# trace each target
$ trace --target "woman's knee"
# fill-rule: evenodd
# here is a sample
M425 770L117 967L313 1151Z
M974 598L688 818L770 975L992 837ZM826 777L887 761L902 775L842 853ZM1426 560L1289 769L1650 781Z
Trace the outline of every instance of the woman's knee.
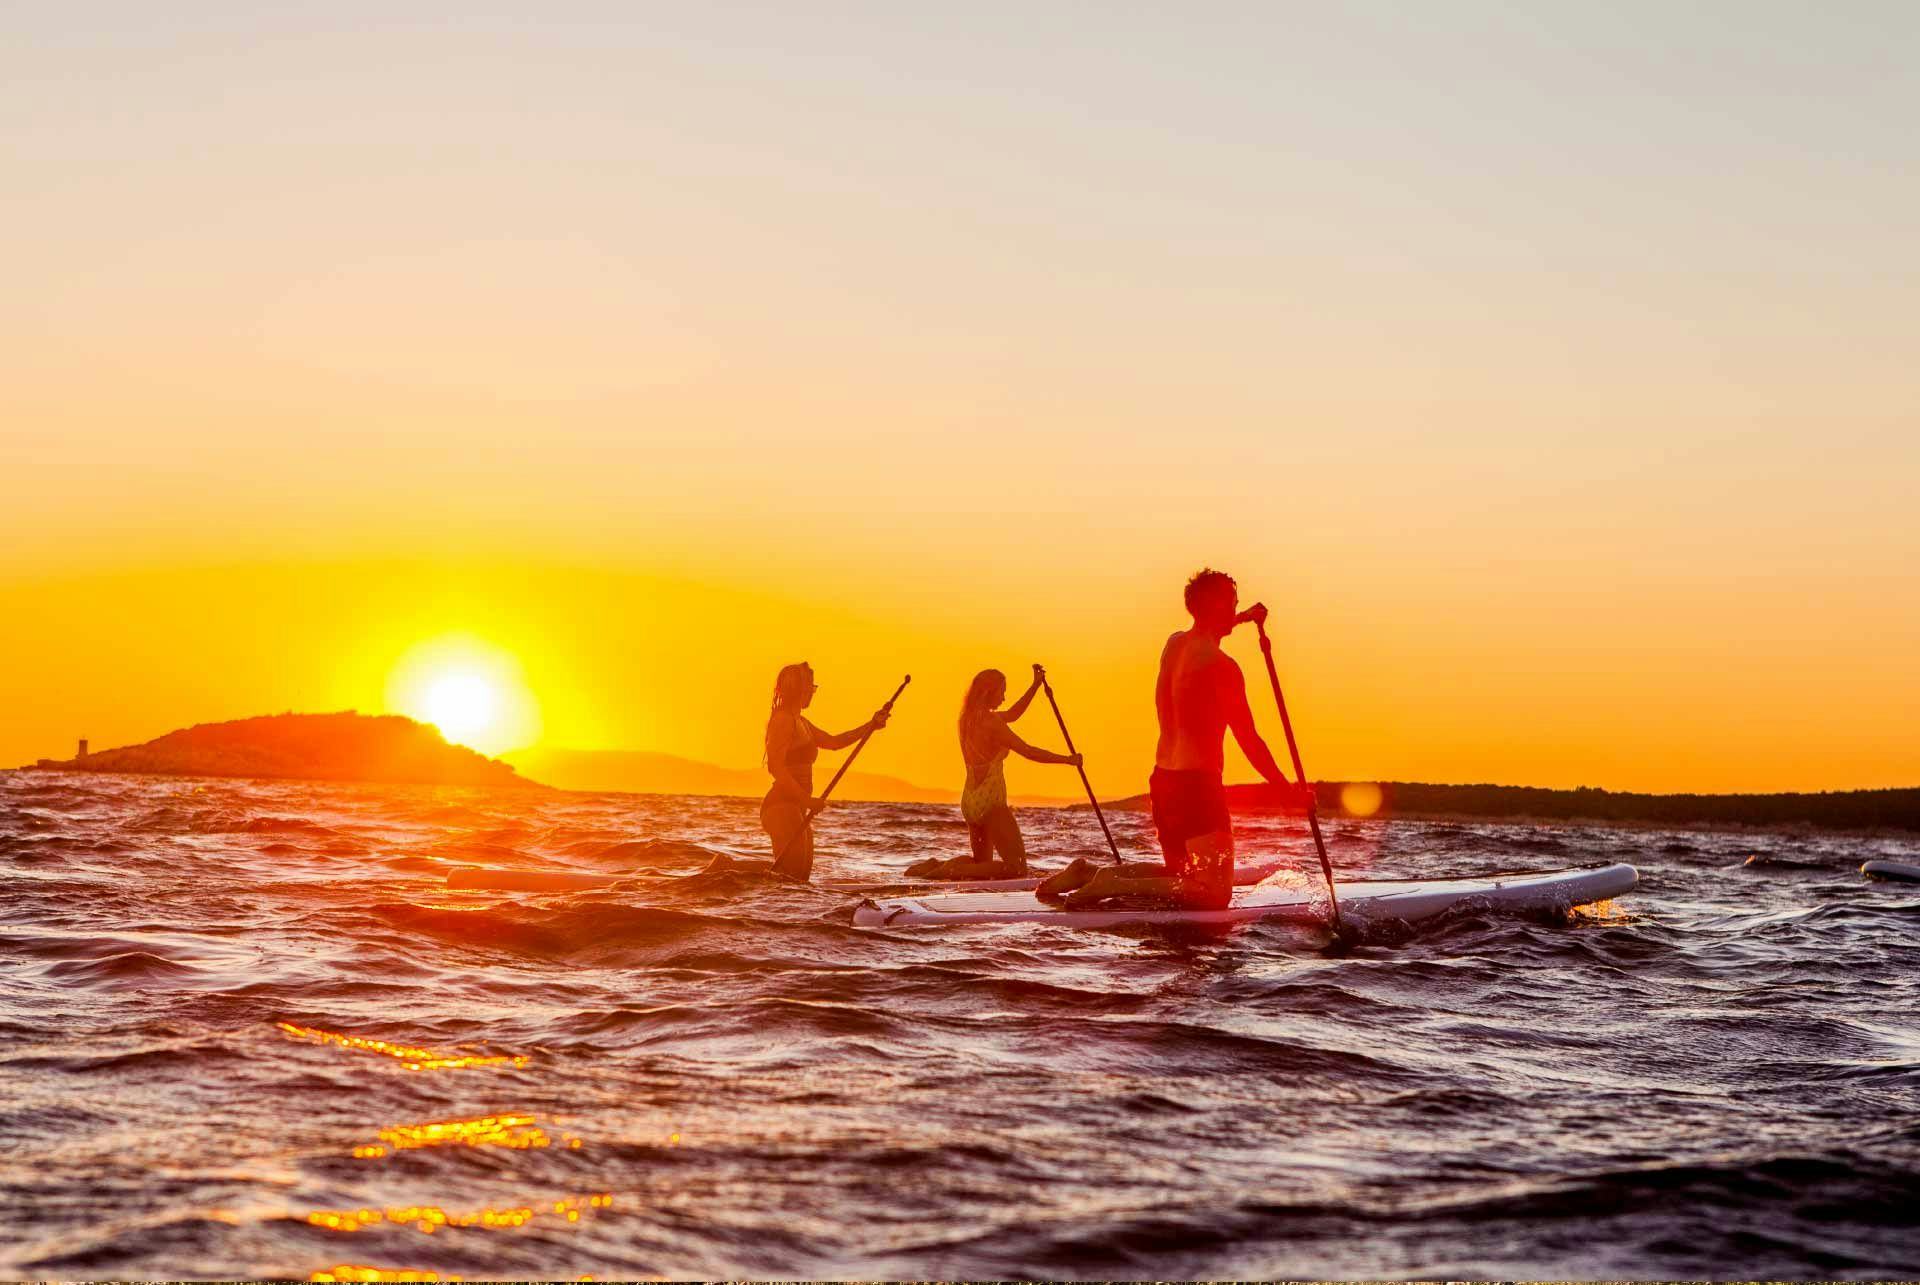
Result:
M1024 865L1026 855L1023 838L1016 820L1010 809L1003 806L992 813L989 819L995 846L1002 859Z
M809 880L814 856L810 833L802 833L798 838L783 847L776 841L775 851L777 855L772 868L776 873L805 882Z
M797 809L769 809L762 812L762 826L769 840L775 871L805 880L809 876L813 855L813 836L805 817Z

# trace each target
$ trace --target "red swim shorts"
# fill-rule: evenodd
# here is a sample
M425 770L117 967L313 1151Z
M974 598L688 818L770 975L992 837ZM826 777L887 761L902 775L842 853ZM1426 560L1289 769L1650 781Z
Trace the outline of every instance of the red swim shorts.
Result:
M1221 776L1208 772L1154 768L1150 778L1150 795L1154 825L1169 874L1185 876L1189 866L1188 840L1206 835L1230 831L1231 822Z

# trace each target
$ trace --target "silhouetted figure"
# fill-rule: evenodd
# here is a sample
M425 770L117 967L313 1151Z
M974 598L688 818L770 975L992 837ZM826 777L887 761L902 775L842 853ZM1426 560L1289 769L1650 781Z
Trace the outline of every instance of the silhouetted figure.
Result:
M995 669L983 670L971 681L958 720L959 745L966 772L960 806L968 828L972 852L971 858L929 859L908 867L907 874L918 879L987 879L1020 878L1027 874L1027 856L1021 832L1008 802L1003 766L1010 751L1036 762L1079 767L1081 756L1055 753L1026 744L1009 726L1026 712L1044 682L1044 669L1035 663L1031 686L1003 713L999 708L1007 693L1006 675Z
M1186 587L1185 602L1194 626L1171 636L1162 652L1156 690L1159 736L1150 788L1153 817L1165 864L1136 863L1100 867L1080 858L1041 885L1040 896L1078 906L1124 895L1171 898L1197 908L1222 909L1230 903L1234 870L1233 840L1222 778L1225 734L1230 728L1247 759L1269 782L1288 790L1290 785L1254 725L1239 665L1220 648L1221 641L1241 622L1266 619L1267 609L1259 604L1239 613L1236 582L1225 573L1207 569L1195 574Z
M819 689L809 664L802 663L785 666L777 677L765 738L765 761L773 780L760 812L762 826L771 840L774 859L769 864L718 855L706 870L769 870L803 882L810 878L814 854L811 819L827 802L813 795L812 770L820 749L843 749L888 723L888 710L882 709L865 723L840 734L823 733L802 715Z

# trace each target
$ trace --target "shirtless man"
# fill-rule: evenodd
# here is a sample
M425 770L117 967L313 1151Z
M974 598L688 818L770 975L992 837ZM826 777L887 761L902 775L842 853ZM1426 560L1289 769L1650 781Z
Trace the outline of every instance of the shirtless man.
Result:
M1150 789L1154 822L1165 865L1142 863L1100 867L1080 858L1042 884L1038 895L1077 906L1116 897L1171 898L1200 909L1222 909L1230 903L1234 871L1231 825L1222 778L1225 732L1230 728L1247 759L1266 780L1287 790L1292 788L1254 726L1240 666L1221 649L1221 641L1241 622L1266 620L1267 608L1259 604L1239 613L1236 582L1225 573L1206 568L1186 585L1185 600L1193 628L1173 634L1162 651L1156 690L1159 736Z

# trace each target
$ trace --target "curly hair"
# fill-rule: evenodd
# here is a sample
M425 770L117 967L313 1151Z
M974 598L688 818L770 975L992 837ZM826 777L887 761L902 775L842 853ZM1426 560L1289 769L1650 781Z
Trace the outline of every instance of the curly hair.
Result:
M1192 576L1185 586L1184 597L1185 605L1190 614L1197 614L1196 605L1206 597L1223 589L1237 593L1237 583L1230 574L1210 568L1203 568Z

